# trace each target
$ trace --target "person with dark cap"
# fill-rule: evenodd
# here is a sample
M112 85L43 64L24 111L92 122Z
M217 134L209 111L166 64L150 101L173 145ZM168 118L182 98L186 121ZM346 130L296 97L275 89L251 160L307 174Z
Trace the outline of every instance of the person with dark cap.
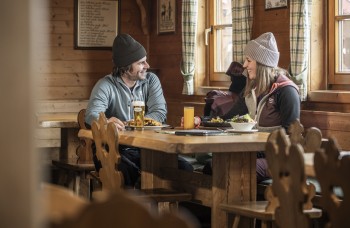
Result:
M125 130L124 122L133 119L132 102L137 100L145 102L145 117L150 118L162 123L166 121L167 110L166 103L160 81L155 74L147 71L150 67L147 61L147 54L145 48L128 34L118 34L114 40L112 50L112 58L114 66L111 74L107 75L99 80L94 87L91 93L86 111L85 122L91 126L92 122L98 118L100 112L104 112L109 122L113 122L116 126L118 130ZM139 148L131 148L124 145L120 145L120 151L122 159L119 169L124 174L125 185L134 187L139 178L140 156ZM192 166L179 157L179 168L191 171L193 170ZM94 153L93 158L97 172L101 166L93 149Z
M300 118L300 109L301 103L298 86L291 80L287 71L278 67L278 63L280 55L274 35L269 32L261 35L257 38L248 42L244 50L244 54L246 58L243 66L246 70L247 74L247 84L244 92L245 102L248 108L250 116L257 121L256 127L260 131L270 132L281 127L287 130L290 124L295 120ZM267 164L263 153L259 153L257 161L257 182L270 178L268 173Z
M244 50L245 60L243 66L246 70L242 73L247 76L247 79L243 94L248 113L257 122L256 126L259 131L271 132L274 130L282 127L287 129L292 122L300 118L300 108L301 102L297 85L290 79L287 71L278 67L278 63L280 54L278 50L277 43L273 34L269 32L263 34L254 40L248 42ZM270 178L264 152L259 152L257 158L256 165L257 183ZM211 162L208 162L202 171L207 174L212 174Z

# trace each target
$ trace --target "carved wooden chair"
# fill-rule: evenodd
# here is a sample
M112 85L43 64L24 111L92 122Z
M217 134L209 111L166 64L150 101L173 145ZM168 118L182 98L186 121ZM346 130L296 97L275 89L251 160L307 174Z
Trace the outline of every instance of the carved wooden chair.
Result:
M307 154L303 156L311 156L310 158L312 159L312 154L318 149L326 145L327 141L323 141L321 131L315 127L311 127L305 130L303 126L298 119L291 123L288 129L289 139L292 144L300 144L303 148L303 152ZM269 179L257 184L257 190L258 196L263 196L265 193L267 187L271 185L272 180ZM308 180L312 182L318 188L318 184L312 178ZM274 135L271 133L269 140L273 140ZM306 173L312 173L313 171L307 170ZM318 199L313 198L316 200Z
M81 109L78 114L78 118L77 119L78 123L80 130L79 128L78 136L80 141L80 145L77 147L76 152L79 161L85 162L87 161L92 163L93 160L92 157L93 156L92 149L93 140L85 135L85 132L89 130L85 122L85 117L86 109Z
M92 125L92 131L93 137L96 147L97 158L100 160L102 168L99 170L97 178L102 182L102 191L117 192L125 190L124 185L124 178L122 172L115 169L121 161L121 156L119 153L119 139L118 132L115 125L112 123L108 123L104 113L100 113L98 121L94 121ZM128 193L132 194L136 197L147 197L152 199L157 205L159 209L170 210L178 208L178 202L183 201L188 201L192 199L192 195L188 193L176 191L171 189L166 189L161 188L157 189L142 189L144 190L127 189Z
M350 196L350 184L349 180L350 166L350 156L340 156L340 150L335 138L331 137L327 146L324 148L317 151L314 157L314 164L317 180L319 181L322 191L322 197L320 200L321 207L328 213L329 221L329 227L346 227L350 226L350 218L349 214L350 208L350 199L345 196ZM341 201L335 191L336 187L341 188L343 196Z
M43 211L43 218L48 227L55 228L89 228L102 227L106 228L113 227L122 227L135 228L142 227L147 228L176 227L192 228L199 227L198 221L193 217L183 211L178 211L175 213L163 213L160 215L148 208L137 199L121 191L106 195L103 200L91 202L85 199L75 195L67 189L60 186L48 184L43 184L41 192L41 200Z
M70 190L62 186L46 183L42 183L40 190L40 203L42 212L42 216L45 221L49 224L61 223L63 220L73 218L79 214L82 209L90 202L86 199L76 195Z
M300 123L299 118L289 125L288 132L291 144L299 144L302 146L305 153L313 153L322 146L322 135L321 131L317 128L315 127L311 127L305 130L304 129L303 125Z
M266 157L273 181L271 186L267 188L266 195L267 201L259 201L239 202L232 204L221 204L221 208L228 213L228 224L232 223L231 218L234 214L234 220L232 226L237 228L241 217L255 218L262 221L262 227L272 226L274 221L281 227L308 227L309 218L317 218L322 215L321 210L313 208L311 200L315 193L315 189L313 185L307 185L304 171L303 148L300 144L291 144L289 138L285 133L284 129L280 129L271 133L266 146Z

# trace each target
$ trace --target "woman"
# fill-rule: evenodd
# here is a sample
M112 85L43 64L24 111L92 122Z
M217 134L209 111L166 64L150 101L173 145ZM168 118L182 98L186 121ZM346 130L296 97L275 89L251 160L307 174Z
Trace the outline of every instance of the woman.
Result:
M278 67L279 53L274 35L269 32L263 34L254 40L249 41L245 48L244 53L246 58L243 66L247 75L247 82L244 93L245 100L250 116L256 120L259 131L265 131L270 132L278 128L282 127L287 130L288 126L295 120L300 118L300 99L298 87L290 80L288 72ZM263 153L259 153L257 161L257 181L259 182L268 178L267 163Z
M259 131L265 131L270 132L278 128L282 127L287 130L288 126L295 120L300 118L300 99L298 87L288 78L288 72L278 67L279 53L274 35L271 33L264 33L256 39L248 42L244 51L246 58L243 66L245 70L244 74L248 77L244 91L244 96L248 111L251 117L256 120ZM264 157L264 153L258 153L256 164L257 181L260 182L266 179L270 178L267 167L267 163ZM203 170L203 173L212 175L211 161L208 161Z

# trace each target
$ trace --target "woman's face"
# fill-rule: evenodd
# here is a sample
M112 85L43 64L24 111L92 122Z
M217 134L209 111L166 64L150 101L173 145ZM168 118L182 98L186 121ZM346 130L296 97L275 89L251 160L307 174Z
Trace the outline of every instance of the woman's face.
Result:
M257 62L253 59L247 56L244 62L243 68L244 66L245 70L246 68L248 73L248 77L250 80L254 80L256 78L257 66Z

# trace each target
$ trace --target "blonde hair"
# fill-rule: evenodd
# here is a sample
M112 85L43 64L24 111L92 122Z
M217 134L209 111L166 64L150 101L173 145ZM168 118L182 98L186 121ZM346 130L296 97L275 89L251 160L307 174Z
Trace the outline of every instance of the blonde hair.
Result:
M255 89L256 98L263 94L267 94L269 91L272 85L276 80L277 76L282 74L288 76L289 76L288 72L285 70L281 68L277 67L271 67L263 65L257 62L257 65L256 78L252 80L247 77L247 83L245 88L244 95L245 96L249 95L251 93L252 89Z

